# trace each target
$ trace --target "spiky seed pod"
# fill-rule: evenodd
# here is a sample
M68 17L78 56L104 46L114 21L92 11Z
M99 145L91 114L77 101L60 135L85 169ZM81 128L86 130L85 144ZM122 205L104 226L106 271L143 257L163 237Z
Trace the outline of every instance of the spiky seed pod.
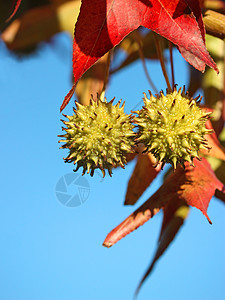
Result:
M134 140L134 136L132 120L132 115L128 115L124 113L124 103L120 108L121 100L115 105L113 105L114 98L109 102L98 99L95 102L92 97L89 106L84 106L76 102L77 109L74 109L74 114L70 116L63 115L68 118L68 121L61 120L68 127L62 129L66 131L66 134L59 136L66 139L58 141L66 143L60 148L68 148L70 151L68 157L64 159L67 162L72 162L77 165L76 172L81 167L83 167L83 175L90 172L92 177L95 169L100 168L105 177L105 169L107 169L111 177L113 167L121 166L123 169L126 162L126 154L133 152Z
M162 161L162 166L166 163L171 163L175 170L178 163L184 166L184 162L187 161L193 165L193 158L199 158L198 153L199 149L210 149L207 145L204 135L213 132L205 128L205 124L210 114L199 107L198 103L202 100L198 97L194 99L188 97L188 93L185 93L185 88L181 93L181 87L178 91L175 87L174 91L165 95L161 92L155 97L150 93L150 100L144 93L144 104L145 104L141 110L136 112L139 116L134 120L138 125L139 130L136 142L142 142L146 147L145 152L151 152L157 160L157 165Z

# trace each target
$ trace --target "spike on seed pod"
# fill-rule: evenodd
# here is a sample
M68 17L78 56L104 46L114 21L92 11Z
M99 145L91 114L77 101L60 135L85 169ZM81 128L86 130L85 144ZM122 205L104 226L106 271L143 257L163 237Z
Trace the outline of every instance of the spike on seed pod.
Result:
M112 168L120 166L123 168L126 163L126 154L134 152L133 148L134 144L134 134L133 130L134 126L132 123L133 119L133 115L128 115L124 113L124 102L120 108L121 100L115 105L113 105L114 98L108 103L106 99L103 101L98 97L96 101L94 101L92 96L89 106L84 106L77 102L75 103L77 108L72 116L66 116L69 121L63 121L67 127L65 135L60 136L66 139L59 141L65 143L61 148L67 148L70 152L64 162L72 162L77 165L75 171L76 171L81 167L83 167L83 176L87 170L87 173L93 176L95 169L99 168L102 172L104 178L105 175L105 169L107 169L110 176L112 175Z
M180 164L184 166L184 162L186 161L193 165L193 158L199 158L198 153L200 149L208 149L207 144L204 138L205 133L210 135L211 131L205 128L205 124L208 119L210 114L202 109L198 106L199 101L199 97L194 99L189 97L187 92L185 92L185 88L179 90L175 87L172 93L168 91L165 96L162 92L154 97L151 93L149 100L144 93L144 105L142 109L136 112L139 115L135 118L135 122L138 126L138 131L136 141L144 144L146 148L143 152L151 152L155 157L158 162L162 162L162 164L169 163L176 169L177 165Z

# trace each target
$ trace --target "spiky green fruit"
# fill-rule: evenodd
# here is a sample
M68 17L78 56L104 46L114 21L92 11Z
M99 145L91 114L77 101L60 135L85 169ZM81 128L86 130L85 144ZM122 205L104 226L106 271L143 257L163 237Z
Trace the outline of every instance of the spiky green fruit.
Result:
M144 144L146 148L145 152L150 152L155 156L158 165L162 161L162 166L166 163L171 163L175 170L178 163L184 166L184 162L187 161L193 165L193 158L199 158L198 153L199 149L211 149L207 146L207 142L203 135L213 132L210 130L206 129L205 124L210 114L199 107L198 103L202 100L198 98L189 98L184 89L177 91L175 87L174 92L164 95L162 91L161 93L155 97L150 93L150 100L144 93L144 104L145 104L141 110L136 112L139 116L135 119L139 129L136 141Z
M95 169L100 168L105 177L105 169L107 169L111 177L113 167L121 166L123 169L126 162L126 154L133 152L134 141L133 137L134 137L132 120L132 116L124 113L124 104L120 107L121 100L115 105L113 105L114 98L109 102L98 99L95 101L91 98L90 105L84 106L76 102L77 111L75 108L72 116L63 115L68 118L68 121L61 120L68 127L62 129L66 131L65 135L60 135L66 139L59 141L66 143L60 148L68 148L70 151L68 157L64 159L67 162L72 162L77 165L76 172L81 167L83 167L83 175L90 172L91 176L93 176Z

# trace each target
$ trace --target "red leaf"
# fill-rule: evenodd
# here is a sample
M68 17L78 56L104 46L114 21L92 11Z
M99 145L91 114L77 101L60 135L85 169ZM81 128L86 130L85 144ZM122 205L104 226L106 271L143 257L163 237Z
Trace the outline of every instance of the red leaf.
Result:
M209 134L205 135L205 139L207 140L209 148L210 147L212 148L208 151L201 149L201 153L202 153L205 155L211 156L225 161L225 150L221 144L220 143L217 137L215 132L211 133L213 134ZM206 128L209 129L213 129L212 123L211 123L209 119L206 123Z
M185 208L185 211L187 213L182 214L182 215L184 218L183 219L187 217L189 211L186 208L189 207L184 201L177 198L170 202L164 207L163 212L163 220L160 234L158 243L159 242L163 239L163 237L171 221L174 217L178 216L178 213L177 213L180 208ZM181 216L181 214L180 213L179 216L180 218ZM172 239L171 240L172 242Z
M193 12L196 19L198 23L201 33L202 37L205 43L205 29L203 21L202 12L201 14L201 9L199 1L193 0L185 0L188 5Z
M159 173L161 169L161 165L158 165L155 169L153 166L156 162L156 161L152 155L150 154L143 155L141 152L138 156L137 162L135 168L131 177L128 184L126 196L125 201L125 205L134 205L146 189L158 174Z
M193 0L185 0L188 5L193 12L199 27L204 43L205 43L205 29L203 21L203 17L202 17L200 5L199 1ZM205 63L203 61L193 54L185 49L185 48L180 46L179 48L178 48L184 58L192 65L197 69L201 71L204 71L205 67Z
M185 202L176 198L178 199L175 199L171 202L166 205L163 211L164 213L164 217L161 231L158 246L154 257L150 265L139 284L137 289L135 293L137 295L142 285L148 276L149 276L153 269L157 261L162 255L168 247L175 237L187 217L189 212L189 208Z
M15 8L14 9L10 16L6 21L7 22L9 22L14 16L19 8L20 4L21 4L22 0L13 0L13 5L11 6Z
M166 0L126 0L83 0L80 10L80 14L76 23L74 40L73 55L73 68L75 84L85 71L93 65L98 59L115 46L127 35L132 31L141 26L148 28L163 36L178 46L182 54L188 62L201 71L203 72L206 64L213 68L218 72L217 68L206 49L203 37L204 35L201 16L199 16L199 3L194 4L193 0Z
M191 167L187 162L185 170L179 166L175 172L171 174L157 192L152 196L139 208L108 234L103 244L104 246L109 247L143 224L151 218L163 207L168 203L177 199L185 201L188 205L193 206L201 210L211 224L211 221L207 214L207 209L210 201L215 192L216 189L220 190L224 192L225 188L223 184L218 180L206 159L204 157L201 161L195 160L196 167Z
M215 192L216 189L223 191L224 187L223 183L218 180L215 174L210 165L205 158L202 158L202 161L195 160L195 167L191 167L190 165L186 164L185 172L183 169L179 168L175 176L180 179L179 188L177 191L178 197L183 200L189 205L197 208L202 211L202 212L206 217L210 223L212 223L207 214L207 209L210 201Z
M75 83L74 83L71 89L64 99L64 100L60 108L60 112L65 108L71 99L75 91L76 86Z
M163 197L159 197L159 191L158 191L139 208L127 218L119 225L108 234L103 244L103 246L110 247L113 245L128 234L136 229L140 226L142 225L156 214L166 203L166 202Z

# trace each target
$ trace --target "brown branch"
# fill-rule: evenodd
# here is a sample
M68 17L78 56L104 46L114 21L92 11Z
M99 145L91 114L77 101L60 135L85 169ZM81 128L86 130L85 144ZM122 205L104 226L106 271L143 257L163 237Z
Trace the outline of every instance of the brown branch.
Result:
M204 15L203 19L206 30L207 33L213 36L223 39L225 39L225 15L219 13L211 10L207 10L204 14Z
M169 80L165 65L163 53L161 48L159 40L157 34L153 32L153 34L155 41L156 48L158 56L158 57L160 61L161 66L164 77L167 84L168 89L171 93L172 91L172 90Z
M175 79L174 70L173 55L173 46L171 42L169 40L169 44L170 60L171 67L172 81L172 86L174 89L175 83Z
M138 47L139 55L141 59L144 71L147 79L150 85L156 94L158 91L154 83L151 78L147 69L145 58L142 47L141 40L140 36L137 31L135 31L135 35L137 43L138 43Z

